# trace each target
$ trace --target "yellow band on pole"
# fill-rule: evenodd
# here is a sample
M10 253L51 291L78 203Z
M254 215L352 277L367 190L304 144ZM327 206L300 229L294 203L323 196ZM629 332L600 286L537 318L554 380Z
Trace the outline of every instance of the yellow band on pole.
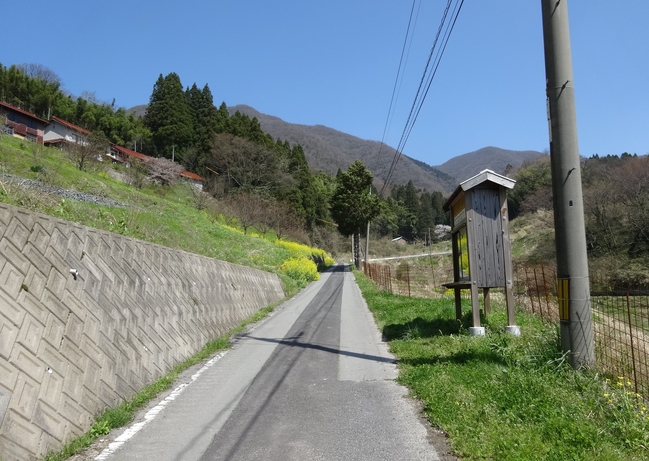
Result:
M569 306L570 302L569 287L569 279L558 279L557 295L558 299L560 320L570 321Z

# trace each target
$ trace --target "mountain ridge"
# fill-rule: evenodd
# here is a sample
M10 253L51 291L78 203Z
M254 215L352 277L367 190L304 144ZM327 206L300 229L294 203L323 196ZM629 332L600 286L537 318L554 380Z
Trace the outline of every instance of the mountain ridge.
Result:
M389 165L396 152L395 149L378 141L367 140L321 125L306 125L287 122L278 117L262 113L247 105L237 105L228 108L230 115L239 112L252 118L257 118L263 131L278 139L300 144L303 148L308 162L311 168L335 175L339 169L344 171L355 159L360 159L375 177L375 185L382 187L388 172ZM432 166L402 154L391 178L391 183L400 185L412 180L416 188L448 194L456 188L458 184L485 169L489 169L502 174L508 167L515 168L527 160L543 155L543 153L531 150L523 151L515 151L489 146L484 148L455 157L438 166Z
M446 162L435 167L436 168L463 181L488 168L498 173L502 173L510 169L518 167L524 162L547 154L531 150L521 151L507 150L492 146L488 146L478 150L457 156L450 159Z
M396 152L394 148L378 141L366 140L320 124L310 125L287 122L276 116L262 113L250 106L242 104L228 107L230 115L239 112L252 118L257 118L263 131L278 139L302 146L309 166L316 171L324 171L332 175L336 174L338 170L346 170L350 164L357 159L361 160L374 176L375 186L379 188L384 186L388 171ZM526 161L546 154L534 150L517 151L504 149L492 146L488 146L478 150L457 156L440 165L434 166L402 154L390 181L394 185L403 185L411 180L418 189L450 194L460 183L485 169L489 169L502 174L507 170L521 166ZM141 117L145 112L147 105L140 105L128 110Z

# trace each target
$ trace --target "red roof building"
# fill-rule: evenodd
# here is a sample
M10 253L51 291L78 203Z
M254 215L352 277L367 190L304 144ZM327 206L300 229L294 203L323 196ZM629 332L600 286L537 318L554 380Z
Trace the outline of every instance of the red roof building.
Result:
M42 144L44 143L44 132L49 122L40 118L33 114L0 101L0 130L15 137L28 140Z
M111 143L110 148L110 153L106 155L117 163L127 164L130 158L137 158L143 161L155 160L155 158ZM184 170L180 172L180 177L192 183L201 189L205 179L197 174Z

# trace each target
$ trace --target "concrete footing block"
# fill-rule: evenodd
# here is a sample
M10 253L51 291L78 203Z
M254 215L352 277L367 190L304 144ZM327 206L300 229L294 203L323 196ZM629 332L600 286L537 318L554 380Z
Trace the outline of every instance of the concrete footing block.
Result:
M505 331L508 334L510 334L517 337L521 335L520 328L521 327L514 325L510 325L512 326L506 326Z
M485 336L485 327L470 327L469 329L469 333L471 337L481 336Z

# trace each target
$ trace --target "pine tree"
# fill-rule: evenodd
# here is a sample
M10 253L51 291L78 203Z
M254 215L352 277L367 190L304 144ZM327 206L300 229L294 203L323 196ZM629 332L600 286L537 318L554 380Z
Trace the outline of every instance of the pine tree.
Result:
M160 75L154 86L144 118L144 124L153 134L152 139L157 156L172 158L172 150L180 158L191 145L192 139L192 121L191 112L179 76L173 72L164 77Z
M434 218L434 224L450 224L450 218L447 212L445 212L443 207L446 200L441 192L436 191L431 194L431 200Z
M399 234L410 242L414 241L417 235L419 209L420 201L414 184L411 180L404 186L398 186L393 189L392 197L399 202L401 206L398 211Z
M216 127L217 133L230 133L230 118L227 106L223 101L217 112Z
M208 85L205 85L203 89L199 90L195 82L192 87L186 91L187 102L190 109L192 119L193 133L191 146L193 150L191 155L185 155L185 164L190 170L197 171L203 164L210 151L215 134L218 132L218 112L213 103L213 98Z
M418 228L418 232L417 236L425 242L430 244L429 236L430 236L435 225L435 214L433 208L432 198L430 192L423 192L420 197L419 202L419 207L417 219Z

